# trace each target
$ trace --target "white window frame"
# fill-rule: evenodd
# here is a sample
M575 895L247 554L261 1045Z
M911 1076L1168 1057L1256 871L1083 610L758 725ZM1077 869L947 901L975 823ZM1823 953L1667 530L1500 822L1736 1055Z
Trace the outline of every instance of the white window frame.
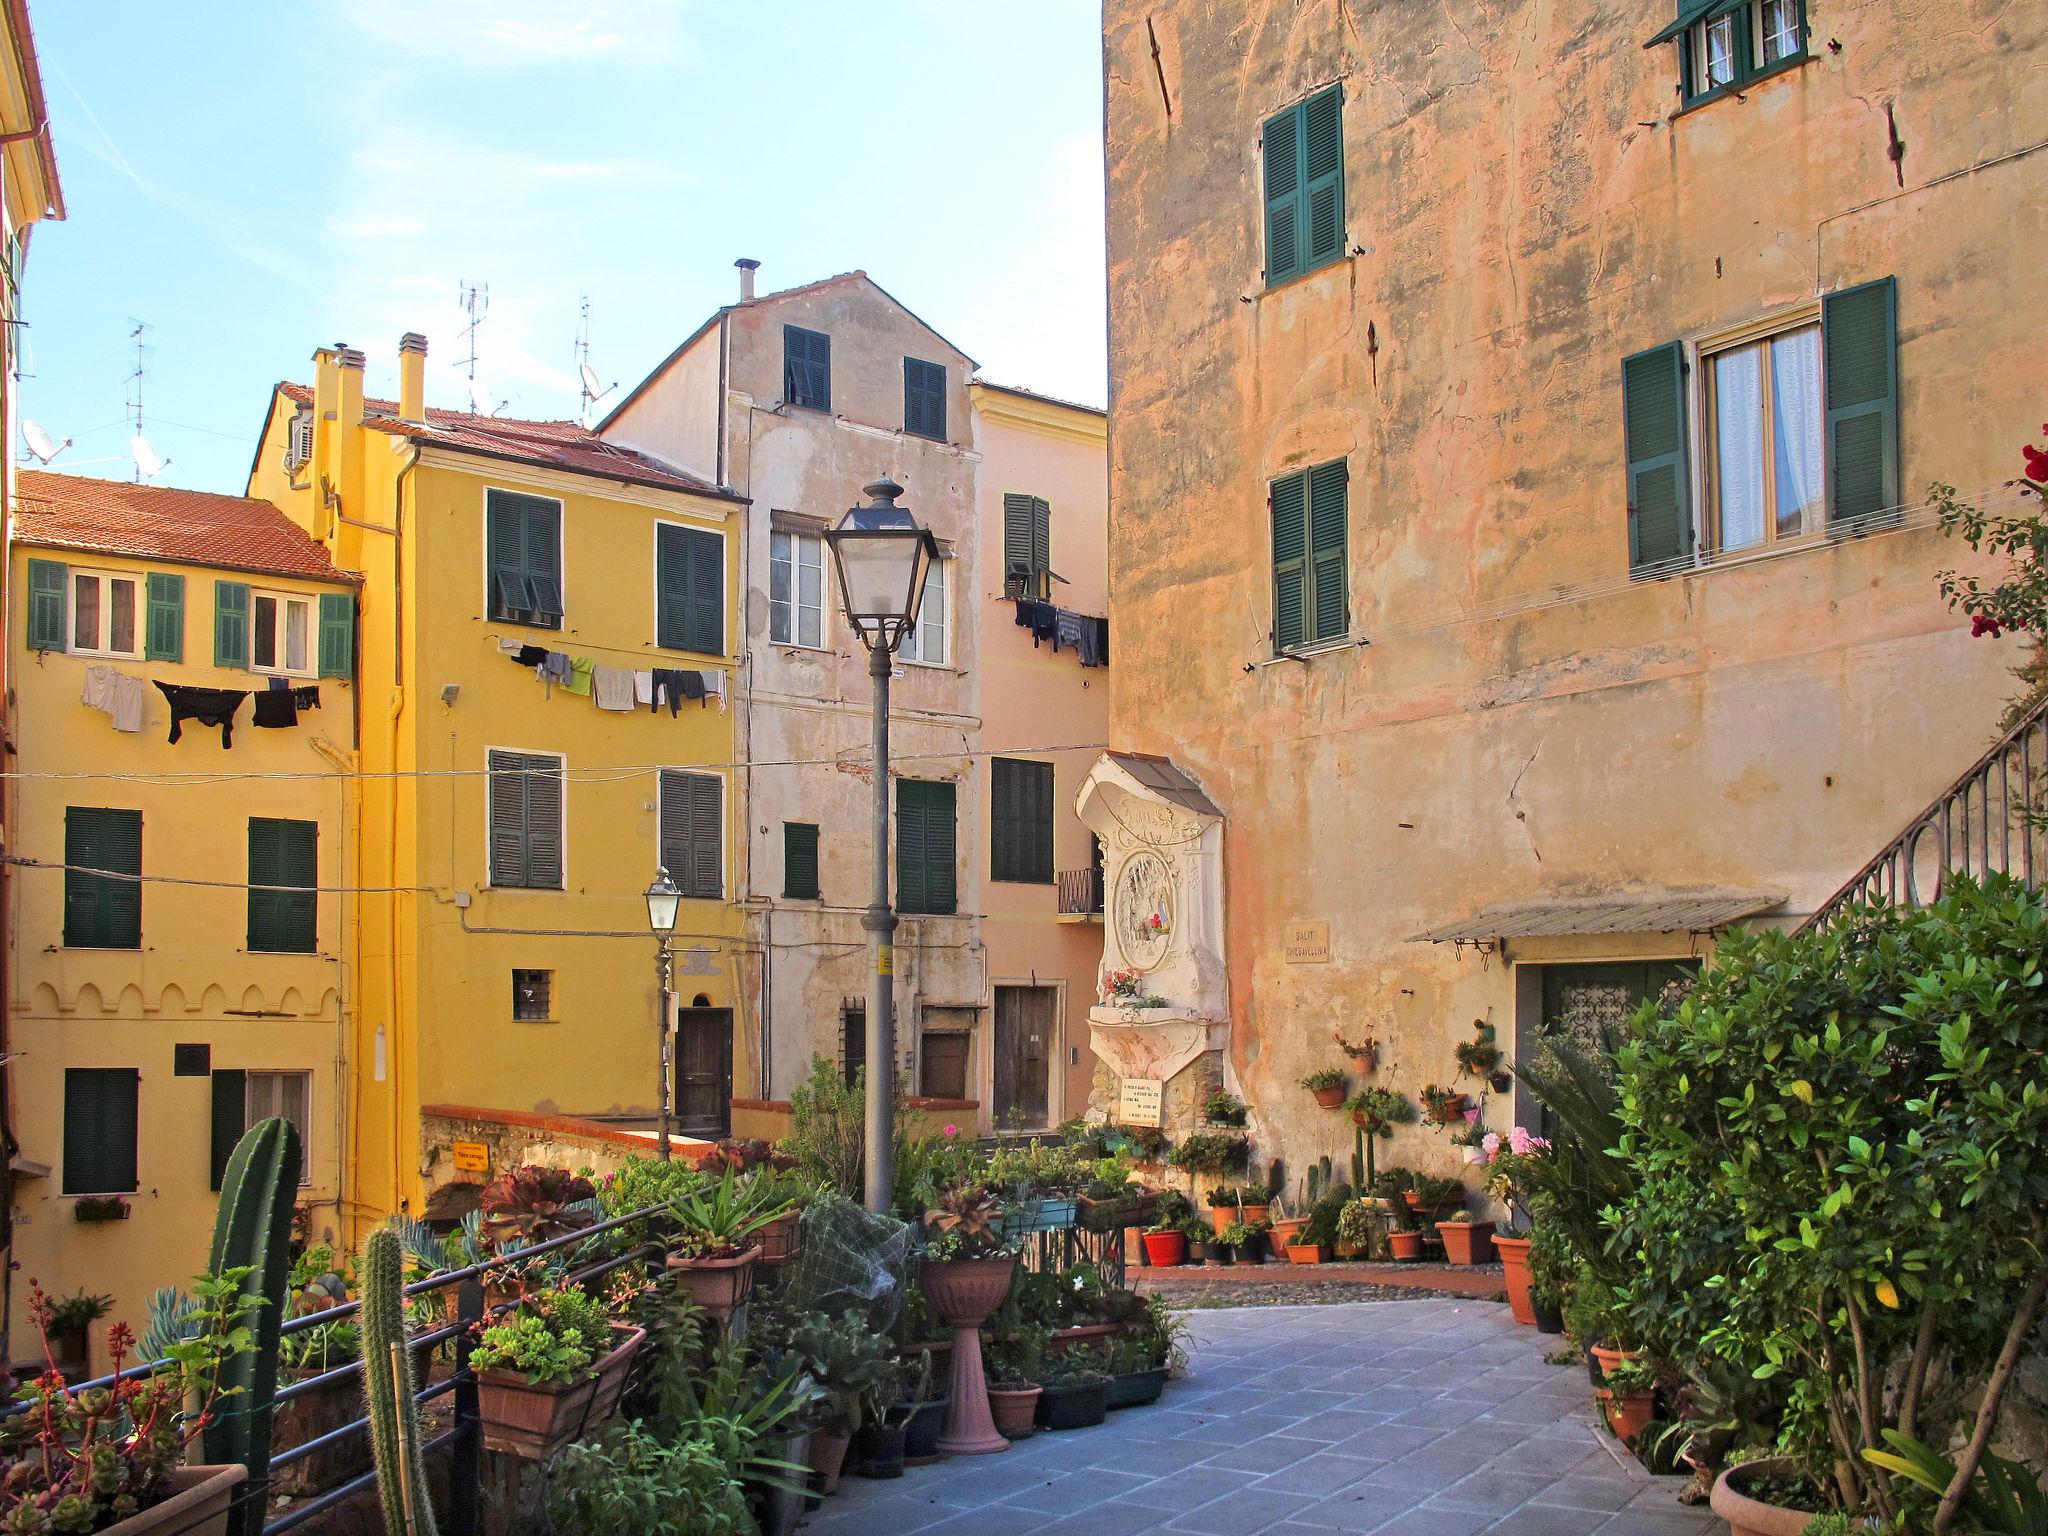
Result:
M250 636L249 645L250 670L258 674L310 679L316 675L318 655L318 599L312 594L288 592L280 589L252 588L249 615ZM288 612L288 605L297 604L306 610L304 633L304 664L296 668L276 663L281 636L273 632L272 641L273 665L263 665L258 662L258 604L266 600L277 603L280 618ZM288 621L283 627L288 631Z
M541 490L526 489L510 484L485 484L479 491L479 552L482 606L479 612L486 622L556 633L566 632L568 576L566 557L566 499ZM526 618L492 617L495 600L495 577L490 558L490 496L492 492L555 501L558 510L556 531L558 583L563 611L555 624L548 624L544 618L536 618L533 610L509 610L529 614Z
M897 654L906 664L942 669L950 666L954 630L948 571L953 561L942 556L928 565L924 598L920 603L918 622L912 631L906 633ZM934 581L939 598L939 616L936 626L939 655L931 658L925 655L926 619L929 613L928 603L934 589Z
M830 650L832 643L830 606L828 602L829 568L824 558L825 548L821 533L771 527L769 545L770 571L769 594L770 640L771 644L804 650ZM800 558L789 563L792 600L785 605L794 624L787 634L776 634L774 574L777 565L776 540L783 538L798 541L808 541L816 546L819 577L818 634L814 642L801 639L802 602L800 597L801 543L793 543L791 548Z
M1704 560L1715 562L1757 557L1816 539L1825 532L1826 350L1820 346L1819 398L1822 408L1818 426L1823 446L1823 477L1820 507L1798 533L1780 535L1776 528L1775 440L1766 432L1764 445L1766 495L1763 539L1736 549L1722 548L1717 401L1713 383L1713 361L1717 356L1791 333L1821 327L1822 305L1817 299L1771 313L1754 321L1702 336L1689 345L1691 380L1687 401L1691 428L1696 547Z
M244 1133L260 1120L270 1116L255 1113L253 1087L258 1078L278 1080L288 1077L301 1078L304 1084L302 1101L303 1123L294 1122L304 1151L301 1161L300 1187L312 1184L312 1131L314 1120L314 1073L308 1069L284 1068L243 1069ZM271 1091L274 1103L281 1098L281 1083L274 1083Z
M482 855L484 885L486 889L503 892L531 892L541 895L566 895L570 889L569 849L567 836L570 801L566 754L545 749L497 743L484 747ZM560 826L562 884L558 887L495 884L491 878L491 799L496 775L491 766L492 754L499 752L554 759L560 767L562 784Z
M67 651L72 654L133 660L142 658L145 642L147 573L71 566L66 569L64 630ZM89 646L78 645L76 632L78 582L90 579L98 584L98 616L96 644ZM129 582L133 594L131 621L132 648L124 650L112 648L112 624L114 608L111 599L111 584L116 581Z

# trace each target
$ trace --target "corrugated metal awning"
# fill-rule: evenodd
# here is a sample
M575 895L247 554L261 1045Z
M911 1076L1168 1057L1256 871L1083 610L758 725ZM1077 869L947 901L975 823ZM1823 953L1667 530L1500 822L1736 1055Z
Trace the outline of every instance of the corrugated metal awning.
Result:
M1537 902L1505 903L1485 908L1468 919L1413 935L1410 942L1480 942L1508 938L1617 934L1712 932L1781 905L1787 899L1782 892L1653 891Z
M1141 785L1168 801L1200 815L1221 818L1223 813L1189 775L1165 758L1150 754L1110 751L1103 755Z

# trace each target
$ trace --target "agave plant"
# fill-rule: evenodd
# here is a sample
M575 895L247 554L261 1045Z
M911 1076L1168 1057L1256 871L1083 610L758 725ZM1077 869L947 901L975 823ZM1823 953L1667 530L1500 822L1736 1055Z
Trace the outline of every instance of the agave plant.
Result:
M741 1182L729 1166L718 1185L680 1195L670 1201L670 1213L680 1229L675 1250L686 1257L727 1256L744 1248L755 1232L789 1211L793 1202L774 1188L769 1181L753 1178Z
M483 1233L495 1247L525 1247L583 1230L595 1224L599 1213L592 1181L563 1169L529 1165L510 1171L483 1188L480 1197Z
M965 1258L986 1255L1001 1247L1002 1204L983 1186L963 1183L946 1190L925 1216L925 1227L933 1258Z

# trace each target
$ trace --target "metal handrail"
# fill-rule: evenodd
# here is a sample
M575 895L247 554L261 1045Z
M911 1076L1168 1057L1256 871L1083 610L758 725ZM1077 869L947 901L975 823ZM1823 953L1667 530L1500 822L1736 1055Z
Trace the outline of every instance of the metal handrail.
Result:
M1857 903L1881 899L1905 906L1922 906L1937 898L1951 874L1980 879L1991 873L2009 873L2031 887L2039 883L2039 872L2048 868L2048 830L2043 824L2048 798L2042 775L2048 772L2048 697L2042 699L1800 926L1800 933L1828 925ZM1923 892L1918 865L1925 854L1933 855L1933 887Z

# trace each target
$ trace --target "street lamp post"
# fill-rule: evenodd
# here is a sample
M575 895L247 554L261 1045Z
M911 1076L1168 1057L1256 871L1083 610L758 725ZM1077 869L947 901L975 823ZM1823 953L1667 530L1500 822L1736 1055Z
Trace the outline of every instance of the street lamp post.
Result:
M674 1074L671 994L672 966L670 939L677 920L681 892L664 867L658 867L656 878L645 893L650 929L657 940L659 1087L658 1095L659 1113L658 1150L661 1162L671 1160L670 1129Z
M873 684L872 749L873 777L871 902L861 922L869 934L872 959L866 1014L866 1203L869 1210L886 1214L892 1203L893 1096L895 1072L893 1000L893 933L898 922L889 900L889 697L893 654L914 624L930 565L937 555L937 541L896 500L904 489L886 476L862 488L869 504L850 508L825 538L833 553L844 611L869 653L869 671Z

